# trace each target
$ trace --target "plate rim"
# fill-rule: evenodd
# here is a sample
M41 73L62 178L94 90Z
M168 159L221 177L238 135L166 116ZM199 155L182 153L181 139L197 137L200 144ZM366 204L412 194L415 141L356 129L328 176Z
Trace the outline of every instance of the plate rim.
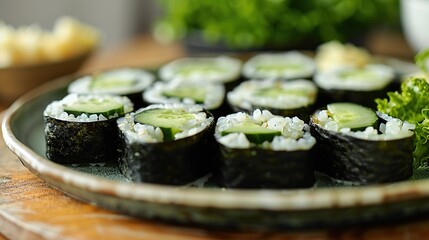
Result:
M134 183L120 182L103 178L90 174L77 171L53 162L38 154L16 138L11 127L12 121L21 108L36 98L64 87L79 75L74 74L65 76L42 85L23 95L10 106L4 113L2 123L2 134L6 145L21 161L27 168L53 186L68 194L67 190L63 189L48 179L55 179L73 187L99 195L108 195L116 198L161 204L173 204L190 207L228 209L250 210L295 211L341 209L353 207L367 207L391 203L402 203L406 201L417 200L429 198L429 179L409 180L393 183L364 186L355 186L348 188L316 188L292 190L277 190L263 189L259 190L223 189L187 188L147 183Z

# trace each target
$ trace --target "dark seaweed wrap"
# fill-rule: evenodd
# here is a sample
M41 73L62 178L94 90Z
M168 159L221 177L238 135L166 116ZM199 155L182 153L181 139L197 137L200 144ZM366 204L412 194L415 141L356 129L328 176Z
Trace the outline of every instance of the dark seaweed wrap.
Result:
M313 186L315 182L314 169L314 163L311 150L307 151L277 151L255 147L247 149L235 149L227 147L219 143L217 155L215 163L215 178L219 185L230 188L263 188L267 189L290 188L305 188Z
M382 89L378 90L368 91L357 91L338 89L324 89L319 87L319 95L317 103L317 107L321 107L333 102L350 102L359 104L368 107L375 109L377 106L374 99L385 97L387 92L392 91L396 91L400 89L399 84L394 81Z
M119 163L120 169L125 177L134 182L141 182L176 185L182 185L193 181L209 173L213 162L213 144L214 122L213 120L210 125L202 131L194 135L185 138L167 142L153 143L149 143L129 142L124 133L120 131L120 142L118 150L119 154ZM213 116L207 112L208 117Z
M123 95L122 96L128 97L131 101L133 103L134 109L137 109L145 107L148 105L143 99L142 96L143 91L138 91L140 92L131 93Z
M46 152L47 158L55 162L62 163L93 163L100 162L117 161L118 129L116 123L116 118L103 121L89 122L75 122L56 119L46 115L44 116L45 126Z
M214 109L206 109L209 111L213 114L214 118L217 119L222 116L224 116L232 113L233 111L227 103L226 96L224 96L224 99L222 103L218 108Z
M240 83L244 81L244 78L240 76L239 78L226 82L221 82L225 87L225 92L227 92L231 91L239 85L240 85Z
M317 140L315 151L318 155L318 161L316 164L316 170L323 172L334 178L364 184L391 182L405 180L411 177L413 173L413 161L412 154L414 149L413 145L414 135L405 138L393 140L383 140L377 141L360 139L341 133L325 130L317 124L310 120L311 133Z

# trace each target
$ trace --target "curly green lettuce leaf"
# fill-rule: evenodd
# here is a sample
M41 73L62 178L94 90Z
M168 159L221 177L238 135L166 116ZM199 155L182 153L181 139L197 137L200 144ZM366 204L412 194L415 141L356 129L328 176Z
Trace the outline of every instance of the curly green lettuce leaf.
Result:
M421 162L428 162L429 158L429 148L427 144L429 136L429 109L423 109L422 111L422 115L423 115L425 119L421 122L416 124L415 135L416 133L415 145L415 149L413 154L415 158L418 162L414 163L419 165L414 167L419 167L421 164Z
M421 51L415 56L415 60L416 64L424 73L429 74L428 64L429 58L429 48Z
M423 78L413 77L408 79L401 84L401 92L391 92L387 93L389 99L376 99L377 107L378 111L399 119L409 122L416 125L415 134L415 142L414 140L415 149L413 154L414 160L414 167L416 168L420 166L422 162L425 162L429 160L429 145L427 144L429 136L429 83Z

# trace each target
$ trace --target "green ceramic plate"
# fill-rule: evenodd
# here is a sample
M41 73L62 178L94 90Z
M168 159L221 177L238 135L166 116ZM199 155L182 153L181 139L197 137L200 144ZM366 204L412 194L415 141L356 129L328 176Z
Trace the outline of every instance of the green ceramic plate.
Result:
M412 217L429 212L429 179L426 179L427 170L423 170L415 175L420 180L411 180L398 183L357 187L331 183L319 175L317 187L303 190L230 190L188 186L180 187L150 184L135 184L125 181L115 166L105 165L93 165L65 166L54 163L45 158L44 130L42 113L48 103L61 98L66 94L66 86L74 77L68 76L41 87L27 94L14 103L7 111L2 126L3 136L7 145L21 160L25 166L51 185L72 196L84 201L92 203L104 208L139 217L163 220L178 223L214 227L250 228L255 229L341 226L351 224L397 220Z

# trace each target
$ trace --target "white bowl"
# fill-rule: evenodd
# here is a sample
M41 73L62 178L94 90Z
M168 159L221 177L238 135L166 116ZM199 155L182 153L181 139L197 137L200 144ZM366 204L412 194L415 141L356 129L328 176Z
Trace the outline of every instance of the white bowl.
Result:
M429 0L401 0L401 20L404 33L407 40L415 52L418 52L426 48L429 48Z

